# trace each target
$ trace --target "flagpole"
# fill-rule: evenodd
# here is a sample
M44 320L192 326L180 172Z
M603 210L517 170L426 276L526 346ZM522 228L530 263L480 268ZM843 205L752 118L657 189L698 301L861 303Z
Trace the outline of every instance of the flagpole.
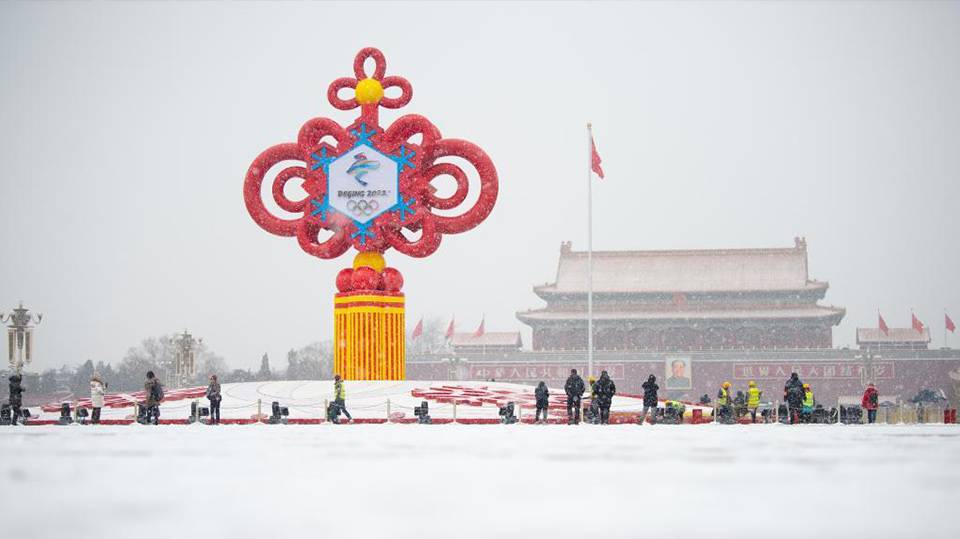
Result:
M588 137L586 148L588 157L587 162L588 198L588 236L587 240L588 252L588 364L587 371L588 377L593 376L593 274L592 251L592 166L593 158L592 125L587 123Z

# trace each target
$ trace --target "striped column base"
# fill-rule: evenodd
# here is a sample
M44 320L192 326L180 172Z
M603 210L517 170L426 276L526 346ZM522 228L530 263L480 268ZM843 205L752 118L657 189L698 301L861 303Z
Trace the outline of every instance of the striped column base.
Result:
M404 294L400 292L366 291L336 293L334 300L334 372L346 380L405 380L405 321Z

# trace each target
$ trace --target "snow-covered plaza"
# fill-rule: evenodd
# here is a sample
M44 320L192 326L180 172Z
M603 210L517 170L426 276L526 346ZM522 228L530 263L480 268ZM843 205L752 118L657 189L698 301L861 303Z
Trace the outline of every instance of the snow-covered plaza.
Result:
M110 537L529 537L538 534L567 537L960 537L956 490L960 475L960 429L954 425L851 426L717 425L652 426L620 425L257 425L207 426L35 426L0 429L0 483L4 501L0 508L6 538Z

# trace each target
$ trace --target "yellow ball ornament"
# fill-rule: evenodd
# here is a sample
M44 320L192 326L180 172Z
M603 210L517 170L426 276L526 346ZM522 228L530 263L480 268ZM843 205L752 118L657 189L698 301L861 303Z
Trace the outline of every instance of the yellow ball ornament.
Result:
M385 260L381 253L373 251L364 251L357 254L353 262L353 268L356 269L360 267L366 266L371 268L378 272L382 272L385 267Z
M384 90L380 82L375 79L367 78L358 82L355 90L356 100L360 105L378 104L384 96Z

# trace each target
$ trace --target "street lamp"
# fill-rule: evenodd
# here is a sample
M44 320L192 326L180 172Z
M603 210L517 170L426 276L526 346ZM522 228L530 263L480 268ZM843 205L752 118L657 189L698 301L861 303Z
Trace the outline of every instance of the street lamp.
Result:
M197 347L202 343L202 338L196 339L186 329L182 334L178 334L174 337L175 353L174 365L175 369L176 385L182 388L185 384L187 379L192 379L196 373L196 364L195 359Z
M24 308L22 302L8 315L0 314L0 323L8 323L8 356L11 369L17 374L21 374L24 365L32 361L33 341L33 333L34 325L40 323L42 319L42 314L32 315L28 309Z

